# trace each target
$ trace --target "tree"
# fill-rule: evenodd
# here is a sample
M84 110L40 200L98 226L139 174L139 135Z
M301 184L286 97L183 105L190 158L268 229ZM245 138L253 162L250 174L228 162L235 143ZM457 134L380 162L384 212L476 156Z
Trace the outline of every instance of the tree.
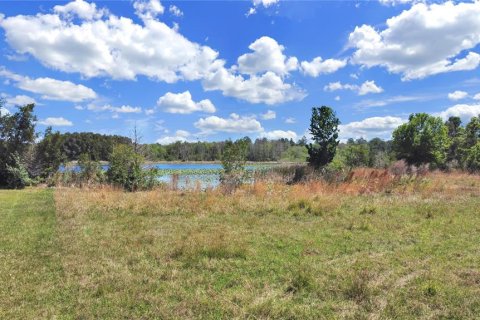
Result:
M65 162L65 156L62 151L62 147L64 142L64 138L58 131L54 133L52 132L52 128L48 127L45 132L44 137L36 146L35 159L36 164L34 165L39 169L38 175L44 178L47 178L53 174L57 172L61 164Z
M447 127L448 131L448 135L451 140L451 142L447 152L447 161L450 165L454 164L454 166L458 166L461 161L461 152L460 147L462 143L464 136L464 129L461 125L462 123L460 118L455 116L451 116L445 123Z
M141 188L143 176L142 167L143 161L143 157L136 153L135 152L132 146L123 144L114 146L110 159L109 168L107 172L107 177L109 182L122 187L128 191L136 191Z
M233 142L230 140L226 140L222 158L223 172L220 177L221 182L227 192L232 192L244 182L246 175L245 166L247 158L250 139L247 137Z
M29 175L25 161L25 157L29 148L31 147L35 139L35 124L36 118L33 114L34 104L29 104L18 108L17 112L13 114L0 114L0 187L15 188L24 188L29 182ZM4 102L0 100L0 110L3 106Z
M431 116L425 113L419 113L410 115L408 123L400 125L393 133L393 148L398 159L404 159L410 164L416 165L430 163L439 166L443 166L446 159L446 154L450 140L448 136L448 130L441 118Z
M475 145L468 149L466 153L465 163L465 167L470 171L472 172L476 172L480 171L480 141L478 141Z
M314 142L307 145L309 157L308 158L309 163L315 168L322 168L333 160L339 142L338 139L338 126L340 122L331 108L324 106L319 108L317 107L312 108L312 114L310 126L310 132Z

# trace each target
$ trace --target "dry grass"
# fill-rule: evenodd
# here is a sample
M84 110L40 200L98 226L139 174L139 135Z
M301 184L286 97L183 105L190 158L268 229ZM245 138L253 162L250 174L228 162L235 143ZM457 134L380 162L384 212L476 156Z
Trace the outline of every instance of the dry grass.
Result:
M243 187L230 196L218 190L200 191L155 190L150 192L128 193L108 188L88 189L59 188L54 192L56 211L56 240L61 251L62 291L66 293L62 307L53 309L57 317L87 319L95 318L108 319L333 319L475 319L480 312L480 214L480 177L471 175L432 173L422 177L396 177L382 171L365 169L356 171L345 183L332 185L317 181L290 186L266 181Z

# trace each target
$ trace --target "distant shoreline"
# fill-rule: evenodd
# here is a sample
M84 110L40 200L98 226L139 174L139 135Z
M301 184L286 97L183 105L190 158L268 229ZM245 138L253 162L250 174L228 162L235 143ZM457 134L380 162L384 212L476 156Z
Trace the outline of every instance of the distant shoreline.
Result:
M220 164L223 162L219 161L145 161L145 164L149 165L154 164ZM308 162L293 162L273 161L247 161L246 164L249 165L275 164L283 164L290 165L301 164L305 164ZM71 161L65 164L66 167L70 166L74 166L78 164L78 161ZM100 161L98 162L102 165L108 165L109 161Z

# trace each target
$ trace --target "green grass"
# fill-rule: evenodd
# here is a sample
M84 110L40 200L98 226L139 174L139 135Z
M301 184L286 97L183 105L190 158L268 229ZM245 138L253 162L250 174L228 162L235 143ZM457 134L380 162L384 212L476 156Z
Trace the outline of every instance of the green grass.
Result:
M158 191L132 194L108 190L59 189L55 191L56 215L51 191L40 189L21 191L0 191L0 278L0 318L130 319L473 319L480 314L480 196L478 179L466 181L456 193L439 190L404 194L386 193L359 195L307 193L308 187L268 187L266 191L239 193L229 196L220 193Z
M48 318L60 313L65 297L65 292L61 292L62 271L61 254L56 231L56 223L54 203L52 190L31 189L19 191L0 190L0 319L15 318L19 319Z

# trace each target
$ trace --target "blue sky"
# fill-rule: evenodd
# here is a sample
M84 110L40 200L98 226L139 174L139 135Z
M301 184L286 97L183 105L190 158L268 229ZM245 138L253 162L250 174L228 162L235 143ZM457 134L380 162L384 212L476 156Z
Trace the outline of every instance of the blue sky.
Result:
M134 125L140 130L143 142L211 141L242 137L292 138L296 140L306 134L312 106L328 105L334 109L341 121L341 138L390 138L392 130L407 119L411 112L426 112L445 118L455 115L466 121L480 113L480 1L436 2L403 0L357 1L289 1L267 0L241 1L89 1L77 0L72 2L38 1L2 1L0 5L0 92L6 103L6 112L12 112L15 105L34 101L37 105L38 129L43 130L50 125L61 132L84 131L131 136Z

